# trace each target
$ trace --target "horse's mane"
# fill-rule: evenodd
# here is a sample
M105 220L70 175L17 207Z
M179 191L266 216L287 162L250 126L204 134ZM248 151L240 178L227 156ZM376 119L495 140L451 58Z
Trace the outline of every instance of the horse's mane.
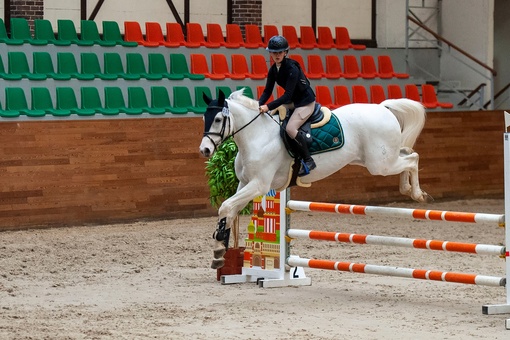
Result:
M250 109L257 110L258 110L259 105L258 101L255 100L248 97L243 94L244 92L244 88L241 89L233 92L232 92L228 99L240 104Z

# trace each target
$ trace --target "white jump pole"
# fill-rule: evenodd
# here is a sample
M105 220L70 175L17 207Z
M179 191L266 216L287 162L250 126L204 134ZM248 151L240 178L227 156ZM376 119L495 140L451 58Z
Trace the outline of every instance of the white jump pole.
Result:
M470 223L496 223L500 224L504 223L504 215L500 214L471 213L465 212L443 211L433 210L417 209L386 207L369 206L359 205L299 201L291 201L288 202L288 207L293 210L303 211L335 213L343 214L374 216L386 216L405 218L431 220Z
M287 230L288 237L297 238L337 242L342 243L361 244L387 246L432 250L437 250L451 252L456 252L469 253L481 255L489 255L504 256L506 248L503 246L483 244L476 244L436 240L414 239L401 237L381 236L375 235L355 234L310 230L292 229Z
M506 252L505 256L506 264L506 304L494 305L483 305L482 310L483 314L510 314L510 241L510 162L510 133L506 132L504 135L504 163L505 207L505 238ZM506 325L508 330L510 328L510 321L507 320ZM505 122L506 122L507 118L505 115Z

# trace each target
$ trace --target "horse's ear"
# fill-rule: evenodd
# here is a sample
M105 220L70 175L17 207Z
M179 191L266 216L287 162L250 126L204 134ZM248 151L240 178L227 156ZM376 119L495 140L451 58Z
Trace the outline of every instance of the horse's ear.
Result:
M225 100L225 96L224 92L220 89L218 94L218 104L221 106L223 106Z
M212 99L207 96L205 92L203 92L203 99L206 104L209 105L212 100Z

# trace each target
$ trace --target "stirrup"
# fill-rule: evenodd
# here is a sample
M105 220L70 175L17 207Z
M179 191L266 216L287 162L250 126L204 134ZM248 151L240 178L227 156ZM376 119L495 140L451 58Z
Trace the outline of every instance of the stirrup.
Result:
M298 177L300 177L308 175L310 172L312 170L316 168L316 165L313 159L311 159L307 161L301 160L301 167L298 173Z

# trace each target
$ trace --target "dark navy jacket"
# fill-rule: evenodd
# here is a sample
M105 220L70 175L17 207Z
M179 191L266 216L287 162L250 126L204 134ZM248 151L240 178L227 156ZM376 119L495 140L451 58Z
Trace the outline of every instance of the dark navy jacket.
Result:
M293 102L295 107L299 107L307 105L315 101L315 94L309 84L308 80L301 69L299 63L289 58L285 57L282 62L279 71L277 68L275 63L269 68L265 89L259 100L259 105L263 105L270 97L274 88L275 83L281 86L285 91L283 95L277 99L267 104L269 109L273 110L283 104L287 104Z

